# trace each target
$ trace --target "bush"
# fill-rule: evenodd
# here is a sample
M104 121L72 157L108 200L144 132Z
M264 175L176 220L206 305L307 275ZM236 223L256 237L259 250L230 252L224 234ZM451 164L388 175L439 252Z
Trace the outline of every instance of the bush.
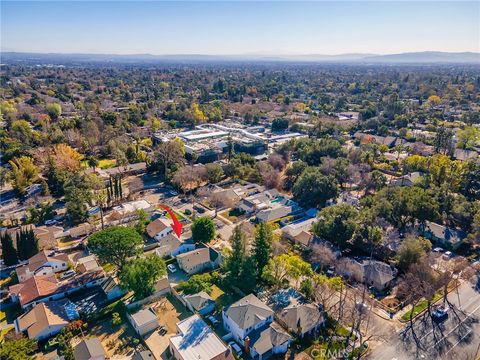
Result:
M113 314L112 312L112 325L116 326L121 325L122 321L120 314L118 312L114 312Z

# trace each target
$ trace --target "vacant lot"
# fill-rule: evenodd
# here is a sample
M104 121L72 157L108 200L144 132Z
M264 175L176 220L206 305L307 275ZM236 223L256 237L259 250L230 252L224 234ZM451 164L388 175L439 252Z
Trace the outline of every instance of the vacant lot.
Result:
M127 356L132 354L139 341L136 334L130 325L126 321L121 325L113 326L111 319L108 318L96 324L88 331L89 335L98 337L109 357L116 355L122 355Z
M172 296L169 295L150 305L150 306L156 313L160 323L163 326L168 330L163 336L158 330L144 336L145 343L152 352L156 359L167 359L167 351L170 337L176 334L176 324L180 321L192 315L179 301Z

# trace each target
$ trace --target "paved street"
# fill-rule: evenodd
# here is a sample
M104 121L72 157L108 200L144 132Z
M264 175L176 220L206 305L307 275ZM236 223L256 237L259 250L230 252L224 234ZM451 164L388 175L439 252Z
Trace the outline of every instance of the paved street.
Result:
M374 347L368 358L376 360L395 359L399 360L420 359L440 359L473 360L478 358L480 345L480 292L469 283L465 283L459 289L459 294L451 292L447 299L455 306L449 312L448 319L443 322L436 323L426 314L418 318L414 323L413 329L409 329L408 324L392 335L392 326L385 326L383 330L376 325L375 331L381 330L378 334L384 336L385 340L381 345Z

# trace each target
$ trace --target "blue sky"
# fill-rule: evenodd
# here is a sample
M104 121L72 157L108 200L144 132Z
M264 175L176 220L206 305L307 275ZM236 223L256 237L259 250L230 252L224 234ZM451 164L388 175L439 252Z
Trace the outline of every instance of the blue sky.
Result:
M416 1L383 1L373 2L363 1L309 2L289 1L273 2L235 1L209 2L196 0L192 2L180 1L167 2L159 1L32 1L1 1L2 51L82 53L139 54L246 54L252 53L273 54L296 54L391 53L432 50L447 51L480 51L480 2Z

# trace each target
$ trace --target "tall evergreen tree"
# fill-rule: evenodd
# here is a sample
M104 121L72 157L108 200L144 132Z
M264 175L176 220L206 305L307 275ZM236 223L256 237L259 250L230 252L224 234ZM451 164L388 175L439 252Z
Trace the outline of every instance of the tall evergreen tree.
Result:
M25 230L21 229L17 234L16 238L17 242L17 252L19 260L26 260L38 253L39 251L38 239L34 233L33 229Z
M272 252L272 234L270 226L266 222L261 222L256 228L254 241L253 243L252 256L255 262L256 273L258 277L261 277L264 268L267 264L271 256Z
M2 252L2 257L6 266L10 266L15 264L19 261L18 260L17 252L13 244L13 240L10 234L6 232L4 234L0 235L1 240Z
M257 279L258 275L256 269L256 261L253 256L248 256L245 260L242 265L240 277L238 282L238 286L243 292L247 293L251 293L254 289L257 283Z
M227 273L227 281L232 285L236 284L241 277L241 274L246 256L246 241L244 233L241 230L240 226L237 225L234 229L230 239L232 250L231 254L226 258L225 265L225 269Z

